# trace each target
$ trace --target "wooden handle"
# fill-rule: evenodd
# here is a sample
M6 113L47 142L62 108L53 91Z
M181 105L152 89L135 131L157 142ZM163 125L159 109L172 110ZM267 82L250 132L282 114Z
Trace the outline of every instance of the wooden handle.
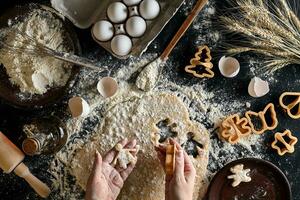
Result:
M19 164L14 171L14 173L20 177L24 178L29 184L36 192L36 193L40 195L41 197L46 198L48 197L51 191L50 190L48 186L33 175L32 175L27 166L23 163Z
M167 60L169 55L178 42L192 23L201 10L208 1L209 0L198 0L196 4L191 12L179 29L169 44L161 55L161 57L160 55L161 60L165 61Z

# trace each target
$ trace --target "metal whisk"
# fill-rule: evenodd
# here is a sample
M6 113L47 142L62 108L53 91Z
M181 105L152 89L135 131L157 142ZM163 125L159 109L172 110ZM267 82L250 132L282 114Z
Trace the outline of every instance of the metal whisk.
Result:
M82 57L72 54L64 52L61 52L50 48L43 44L39 42L35 39L27 34L26 32L22 32L21 33L19 29L10 29L6 34L6 35L12 33L16 35L17 36L13 39L17 41L22 45L15 46L11 45L2 37L0 39L0 47L3 48L8 51L13 53L17 52L18 53L23 53L40 56L48 56L77 65L99 71L101 72L102 71L107 70L107 66L98 66L93 62L86 58Z

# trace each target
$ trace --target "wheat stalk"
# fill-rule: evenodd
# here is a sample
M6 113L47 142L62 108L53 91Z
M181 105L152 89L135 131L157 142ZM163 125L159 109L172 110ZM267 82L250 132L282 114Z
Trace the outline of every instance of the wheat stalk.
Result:
M229 15L222 16L221 19L222 23L226 28L229 33L237 33L242 35L243 39L235 44L227 44L226 47L230 54L234 54L251 51L267 56L266 65L262 69L272 72L291 64L300 64L300 20L286 0L277 0L276 3L266 3L270 1L260 0L231 0L231 4L240 12L231 11Z

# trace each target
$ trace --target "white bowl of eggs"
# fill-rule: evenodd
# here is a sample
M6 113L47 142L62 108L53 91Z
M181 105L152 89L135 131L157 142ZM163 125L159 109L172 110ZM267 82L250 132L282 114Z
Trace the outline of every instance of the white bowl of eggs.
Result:
M61 13L72 21L78 28L89 28L92 24L91 32L93 39L104 48L118 58L124 59L131 55L138 56L142 54L176 12L184 1L184 0L112 0L105 0L101 1L93 0L78 1L70 0L51 0L52 6Z

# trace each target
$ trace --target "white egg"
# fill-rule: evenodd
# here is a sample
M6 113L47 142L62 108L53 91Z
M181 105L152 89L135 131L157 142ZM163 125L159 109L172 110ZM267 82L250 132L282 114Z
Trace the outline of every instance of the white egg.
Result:
M108 21L104 20L101 20L94 24L92 31L93 35L97 40L102 41L104 42L109 40L113 37L114 33L114 29L112 24Z
M114 37L111 42L111 48L113 52L117 55L122 56L128 55L130 53L132 46L132 42L130 38L128 36L124 35L118 35Z
M132 6L137 4L141 2L141 0L123 0L124 3L128 6Z
M73 117L75 118L80 117L86 117L90 112L90 107L89 105L83 98L79 97L72 97L68 102L69 108Z
M114 23L120 23L126 20L128 13L127 6L120 2L115 2L111 4L110 4L107 10L107 15L110 20Z
M160 11L160 7L159 3L155 0L143 0L139 6L139 10L141 15L144 19L149 20L156 18L159 15Z
M132 16L134 17L130 17L126 22L126 30L128 34L132 37L140 37L145 33L146 29L146 23L144 19L138 16Z

